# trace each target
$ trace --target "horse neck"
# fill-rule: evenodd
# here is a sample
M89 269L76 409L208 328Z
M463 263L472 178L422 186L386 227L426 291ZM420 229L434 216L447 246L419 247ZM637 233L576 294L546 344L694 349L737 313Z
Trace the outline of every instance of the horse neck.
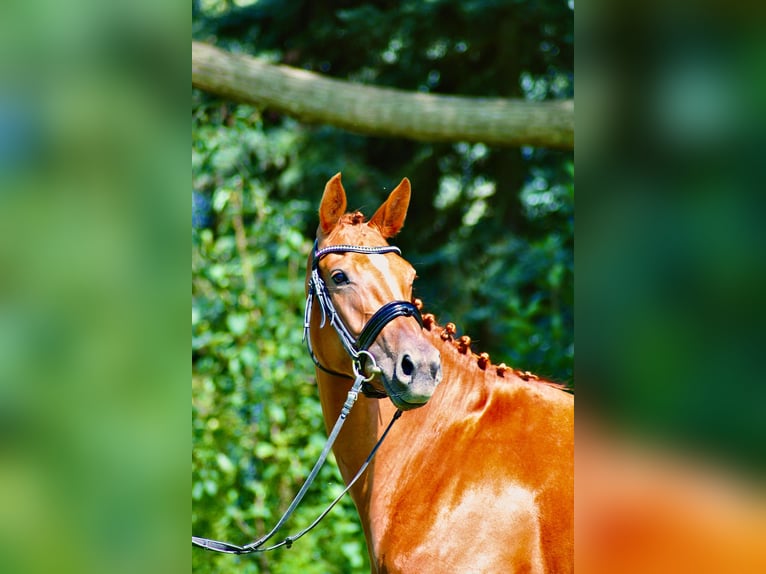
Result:
M377 441L395 411L393 405L387 400L372 399L359 395L338 436L333 449L341 474L346 484L350 481L362 465ZM329 433L336 422L352 384L352 380L334 376L316 368L319 394L326 430ZM359 511L363 513L368 503L368 479L365 477L350 490Z

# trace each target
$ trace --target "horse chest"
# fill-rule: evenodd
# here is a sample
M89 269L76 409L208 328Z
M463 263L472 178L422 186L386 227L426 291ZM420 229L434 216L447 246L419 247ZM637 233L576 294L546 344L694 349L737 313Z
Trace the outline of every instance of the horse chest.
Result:
M545 571L541 543L539 513L534 493L519 484L507 483L498 485L480 484L457 491L456 484L445 484L428 492L402 492L378 503L373 509L373 527L376 531L375 553L379 572L521 572L537 573Z

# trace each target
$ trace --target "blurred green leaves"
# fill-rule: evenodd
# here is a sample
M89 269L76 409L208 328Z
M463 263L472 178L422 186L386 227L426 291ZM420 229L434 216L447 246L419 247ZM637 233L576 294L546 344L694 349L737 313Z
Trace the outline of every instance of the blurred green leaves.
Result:
M12 2L4 3L0 20L0 289L0 531L3 572L126 572L185 569L187 534L173 529L174 517L187 512L186 467L188 420L188 298L188 170L188 118L167 104L187 85L176 84L170 39L184 15L150 3L97 5L91 2ZM153 73L162 67L162 82Z
M198 107L193 125L193 185L196 193L210 194L208 225L192 228L193 461L193 532L202 536L244 543L265 533L275 523L301 485L324 444L324 427L313 377L313 366L302 343L303 275L311 243L301 229L309 210L308 201L278 198L280 179L263 178L261 170L290 164L293 137L265 131L255 110L239 107L231 123L220 121L218 106L208 116ZM365 565L367 558L354 508L349 499L334 510L332 518L290 550L277 551L273 556L236 558L196 551L193 555L195 572L246 571L294 572L297 567L307 572L351 571ZM335 467L329 463L281 536L307 525L331 499L333 490L343 484Z
M578 233L578 318L580 347L578 370L589 380L581 397L604 419L639 434L764 475L766 423L762 407L766 399L762 365L766 283L764 268L764 200L762 176L764 128L763 77L764 34L750 13L730 11L726 5L671 3L601 6L589 16L585 5L579 35L589 40L581 45L578 74L587 90L578 103L578 125L587 125L586 140L579 140L578 172L584 182Z

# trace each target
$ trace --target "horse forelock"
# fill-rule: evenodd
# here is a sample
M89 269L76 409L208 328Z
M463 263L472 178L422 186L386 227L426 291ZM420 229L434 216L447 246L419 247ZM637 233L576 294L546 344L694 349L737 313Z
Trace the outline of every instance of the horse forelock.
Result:
M366 219L364 214L359 211L352 212L354 213L345 214L342 220L352 225L358 225L364 223Z
M369 225L364 214L358 210L353 212L342 215L335 227L329 234L323 242L323 246L341 244L347 244L359 246L383 246L388 244L379 231L374 225Z

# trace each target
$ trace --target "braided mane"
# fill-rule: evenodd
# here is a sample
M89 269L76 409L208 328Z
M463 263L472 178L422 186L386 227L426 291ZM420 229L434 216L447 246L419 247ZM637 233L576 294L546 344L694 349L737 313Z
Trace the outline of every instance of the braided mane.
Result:
M435 332L439 334L439 338L446 344L451 344L460 354L472 357L480 370L490 372L494 372L497 377L503 378L515 376L524 381L531 381L569 392L573 392L567 385L546 380L529 371L516 369L503 363L497 364L492 364L489 354L485 352L477 354L471 351L471 338L467 335L456 337L457 330L455 324L450 322L443 326L438 324L434 315L430 313L423 313L423 301L415 297L412 301L421 313L424 328L430 332ZM342 214L339 223L339 228L343 225L359 226L367 221L365 215L359 211Z
M454 323L450 322L443 326L437 323L434 315L430 313L423 313L423 301L414 297L413 302L421 312L424 328L431 332L437 332L442 341L453 346L461 355L469 355L475 360L477 367L481 370L495 373L497 377L515 376L524 381L532 381L563 390L572 392L567 385L546 380L529 371L524 371L508 366L504 363L496 365L492 364L489 354L484 352L478 354L471 352L471 339L467 334L456 338L456 327Z

